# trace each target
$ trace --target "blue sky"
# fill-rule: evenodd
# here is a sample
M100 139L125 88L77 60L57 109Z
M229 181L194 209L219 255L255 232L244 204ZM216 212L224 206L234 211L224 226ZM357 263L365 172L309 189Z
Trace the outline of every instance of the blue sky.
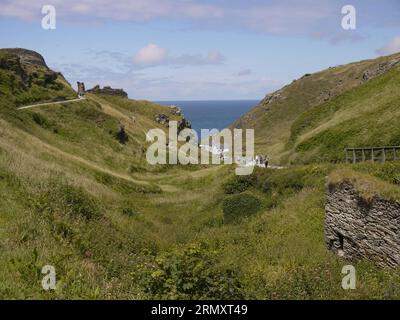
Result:
M29 0L0 0L0 47L21 47L36 50L42 54L51 68L61 71L74 86L77 80L84 81L87 88L97 84L124 88L133 99L166 100L258 99L307 73L317 71L332 66L400 51L400 0L296 0L216 0L212 1L188 0L68 0ZM341 23L343 16L341 10L344 5L352 5L356 8L357 30L343 30ZM53 5L56 10L56 30L46 30L41 27L42 5Z

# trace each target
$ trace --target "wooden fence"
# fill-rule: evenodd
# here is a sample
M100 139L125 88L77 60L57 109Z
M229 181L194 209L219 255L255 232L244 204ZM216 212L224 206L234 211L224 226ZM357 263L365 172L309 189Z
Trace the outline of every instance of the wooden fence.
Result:
M400 160L400 146L386 146L382 147L372 147L350 148L345 148L345 158L347 163L355 163L369 161L375 162L376 161L384 162L387 161L393 161Z

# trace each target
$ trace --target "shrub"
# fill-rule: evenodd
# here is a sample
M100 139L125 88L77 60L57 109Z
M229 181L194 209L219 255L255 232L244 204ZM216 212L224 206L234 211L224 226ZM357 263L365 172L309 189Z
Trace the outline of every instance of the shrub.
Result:
M305 186L303 181L306 174L305 172L298 170L282 170L272 174L266 177L263 183L262 190L265 192L276 191L280 193L286 193L289 191L300 191Z
M42 127L44 127L48 126L48 123L46 118L42 115L37 113L33 113L32 118L35 123Z
M243 297L239 274L233 266L223 266L219 265L218 256L217 252L209 249L206 245L202 244L201 245L191 246L182 250L176 250L173 252L151 257L149 262L138 266L138 270L137 274L142 287L146 288L145 290L152 298L161 299L242 299Z
M120 125L120 128L116 135L117 140L122 144L126 144L128 142L129 138L128 134L127 134L123 125Z
M261 206L261 201L256 197L250 194L246 193L243 193L231 196L224 199L223 204L224 221L228 222L232 222L237 220L243 217L248 216L254 214L258 212Z
M254 175L250 175L246 176L236 176L231 179L224 184L223 187L225 194L236 194L241 193L247 190L256 184L256 176Z

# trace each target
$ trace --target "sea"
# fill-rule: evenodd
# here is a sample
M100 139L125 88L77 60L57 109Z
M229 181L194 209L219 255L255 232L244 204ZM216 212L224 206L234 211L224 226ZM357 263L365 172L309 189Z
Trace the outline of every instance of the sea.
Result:
M258 104L260 100L218 100L216 101L158 101L159 104L168 106L175 105L181 108L186 119L190 121L192 125L192 127L200 137L201 129L216 129L221 130L227 127L246 113Z

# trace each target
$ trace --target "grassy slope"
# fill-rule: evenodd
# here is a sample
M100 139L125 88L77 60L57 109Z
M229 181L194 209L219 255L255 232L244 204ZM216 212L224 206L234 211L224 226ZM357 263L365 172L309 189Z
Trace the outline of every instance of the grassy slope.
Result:
M341 106L346 106L347 114L353 112L352 119L346 118L352 121L361 109L369 122L365 126L370 125L374 115L366 115L368 110L373 111L376 102L374 99L379 98L380 105L376 105L375 112L378 107L391 107L386 104L396 99L394 83L398 82L397 74L392 73L391 76L386 76L386 80L390 83L390 88L386 88L386 83L379 82L384 80L375 79L373 84L363 82L362 78L364 71L375 67L383 63L400 58L400 54L354 63L329 69L304 77L281 89L281 97L266 106L265 100L231 126L249 128L255 129L256 143L256 151L268 154L274 162L287 163L298 161L306 162L318 160L334 160L343 158L343 150L338 154L338 148L342 148L344 144L359 143L363 141L344 141L328 156L317 159L315 148L309 148L307 153L300 156L294 155L293 144L303 139L312 137L316 124L324 125L325 130L330 124L335 125L339 122L324 123L333 118L340 120L340 118L334 117L339 105L344 110ZM386 137L387 143L399 137L395 136ZM381 89L386 89L385 93L378 93ZM340 138L342 133L333 132ZM369 92L369 98L364 96L365 92ZM387 115L392 110L385 110ZM364 142L370 142L366 138ZM305 136L299 138L300 134ZM319 139L316 143L320 143Z
M348 263L325 251L323 236L324 199L325 177L337 167L325 164L291 168L280 171L257 170L254 175L255 182L246 191L260 198L262 206L258 213L237 223L228 224L223 222L221 203L226 196L223 186L228 181L237 183L230 166L200 168L168 166L149 167L144 160L145 137L143 132L155 126L154 115L168 110L152 103L111 97L89 95L87 100L71 104L50 106L21 111L15 110L15 101L2 96L0 103L0 298L196 298L391 298L400 296L400 289L397 285L400 273L381 270L364 261L357 263L358 289L352 293L340 289L342 266ZM351 166L352 170L372 174L394 185L400 181L398 164L386 163ZM40 269L45 263L56 266L58 283L56 292L42 291ZM120 145L114 137L120 121L128 128L129 140L126 145Z
M358 147L398 145L400 140L400 129L398 125L400 118L400 93L398 89L400 82L400 68L396 68L383 75L337 97L328 103L310 109L299 116L292 127L290 141L288 145L286 157L292 162L343 161L345 147Z
M0 176L3 213L1 217L1 280L0 295L4 297L46 297L40 286L40 268L46 260L54 263L59 271L59 278L64 284L52 297L124 297L137 298L144 295L143 288L132 290L133 273L138 262L147 259L142 251L157 252L174 244L189 242L203 226L221 222L219 209L205 210L219 198L215 188L220 182L216 171L226 169L212 168L197 172L189 168L177 169L160 166L151 168L144 159L146 147L144 131L157 126L153 119L158 112L169 112L167 108L143 101L135 101L113 97L88 95L88 99L70 104L39 107L27 110L17 111L13 102L5 98L0 101L1 124L0 139ZM115 135L120 122L124 123L130 140L123 146L116 140ZM197 219L196 225L190 223L191 219ZM79 272L81 279L74 279Z

